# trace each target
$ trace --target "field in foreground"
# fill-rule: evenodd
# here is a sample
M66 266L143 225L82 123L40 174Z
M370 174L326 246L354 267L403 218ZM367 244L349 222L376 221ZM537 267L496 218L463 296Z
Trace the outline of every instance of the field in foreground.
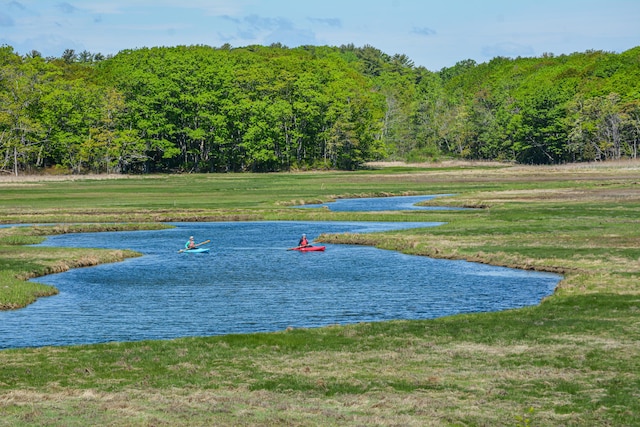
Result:
M447 226L368 235L325 235L319 240L372 245L428 256L463 259L522 268L559 272L566 276L554 294L538 306L504 312L453 316L436 320L371 323L269 333L65 347L0 351L0 425L340 425L475 426L640 425L640 162L538 168L509 166L393 167L355 173L333 173L160 176L143 178L50 180L8 180L1 183L0 223L127 221L145 227L161 221L293 219L328 220L446 221ZM0 288L10 289L26 282L14 279L70 266L92 265L84 256L64 249L49 250L25 246L51 231L42 227L0 229L0 265L13 276L0 278ZM337 196L454 194L433 202L480 208L472 211L428 211L350 214L288 208L292 204L329 200ZM112 261L129 254L95 252L92 263ZM64 226L54 232L74 231Z

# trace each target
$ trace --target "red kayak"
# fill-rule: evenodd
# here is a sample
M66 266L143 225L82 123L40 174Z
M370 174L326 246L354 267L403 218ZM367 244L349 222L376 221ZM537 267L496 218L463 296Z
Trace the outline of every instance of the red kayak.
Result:
M294 250L302 252L319 251L323 251L325 250L325 246L307 246L303 247L292 248L293 251Z

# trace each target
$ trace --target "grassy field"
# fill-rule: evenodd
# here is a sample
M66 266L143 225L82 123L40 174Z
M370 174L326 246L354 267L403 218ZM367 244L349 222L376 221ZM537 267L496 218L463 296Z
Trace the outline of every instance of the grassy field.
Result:
M57 290L23 281L29 277L138 255L124 251L94 250L89 254L71 249L25 246L49 234L101 229L161 227L165 221L280 220L444 221L444 226L364 235L323 235L317 240L372 245L414 254L562 273L564 278L554 293L538 306L496 313L470 314L423 321L398 321L287 330L272 333L0 351L0 426L148 426L201 425L392 426L640 426L640 162L552 167L524 167L492 164L382 167L362 172L156 176L147 177L1 178L0 223L59 224L50 226L0 228L0 308L20 307ZM347 197L451 193L430 203L479 208L474 210L355 213L336 213L323 209L290 209L292 205Z

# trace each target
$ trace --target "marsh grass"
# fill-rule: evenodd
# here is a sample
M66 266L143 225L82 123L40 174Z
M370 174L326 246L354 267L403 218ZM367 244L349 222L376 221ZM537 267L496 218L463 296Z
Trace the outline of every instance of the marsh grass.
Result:
M89 267L104 263L121 261L127 258L139 256L139 254L129 250L111 250L43 247L26 246L40 243L49 235L78 232L115 231L133 230L166 227L161 224L102 224L88 223L86 224L61 224L46 226L16 227L0 228L0 310L23 308L40 297L56 295L59 291L54 287L26 280L50 274L63 272L73 268Z
M535 425L632 425L640 407L634 396L639 366L636 334L629 334L629 324L637 319L637 303L618 295L552 298L538 307L496 313L464 315L426 321L397 321L244 335L7 351L1 352L0 402L12 415L9 420L17 425L36 408L43 413L36 419L44 420L48 411L64 417L92 414L91 419L100 424L166 425L221 424L234 425L291 424L314 425L440 425L457 424L486 425L515 425L516 416L534 406Z
M28 222L36 222L39 212L56 222L72 211L74 219L105 218L127 221L165 221L180 218L227 218L333 220L440 221L445 226L363 235L323 235L323 241L375 245L414 254L475 261L565 274L555 293L537 306L494 313L466 314L430 320L365 323L267 333L0 351L0 425L22 426L45 425L254 425L553 426L640 425L640 285L639 162L617 165L526 168L520 167L402 167L393 171L378 169L351 174L333 173L159 177L74 181L79 186L68 192L48 182L10 183L19 189L0 209L0 221L9 222L29 211ZM472 211L422 211L394 213L333 213L326 210L285 208L293 202L325 201L346 195L411 194L456 194L429 202L483 207ZM0 259L18 275L82 257L65 248L35 248L22 245L47 228L34 234L26 229L0 236ZM76 206L68 211L41 204L32 190L59 197L63 206ZM110 193L108 208L98 207L106 199L100 193L103 184ZM196 188L188 201L181 193Z

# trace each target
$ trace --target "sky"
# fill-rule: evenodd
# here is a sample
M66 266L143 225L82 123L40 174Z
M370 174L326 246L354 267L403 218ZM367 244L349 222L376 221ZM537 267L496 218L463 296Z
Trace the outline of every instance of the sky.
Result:
M302 45L337 46L352 44L357 47L372 46L389 55L405 55L415 64L435 72L469 58L481 64L495 57L537 57L549 53L557 55L596 50L619 53L640 45L640 0L65 0L0 0L0 45L9 45L21 56L35 50L47 57L60 57L66 49L113 55L122 50L157 46L204 45L219 47L225 44L237 47L278 43L291 48Z

